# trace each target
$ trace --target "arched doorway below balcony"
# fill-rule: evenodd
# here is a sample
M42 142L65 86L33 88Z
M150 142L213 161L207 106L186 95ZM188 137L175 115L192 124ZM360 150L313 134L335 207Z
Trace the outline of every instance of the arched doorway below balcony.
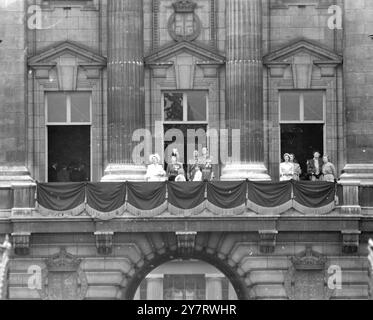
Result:
M135 294L134 300L218 300L237 300L237 295L230 281L225 275L212 265L200 260L190 259L192 260L175 260L162 264L147 275L138 288Z
M248 289L243 278L225 261L220 259L215 255L211 255L204 253L195 253L189 256L178 256L176 253L172 252L161 256L158 256L145 264L140 268L136 272L128 281L127 285L123 293L123 298L127 300L236 300L244 300L248 299Z

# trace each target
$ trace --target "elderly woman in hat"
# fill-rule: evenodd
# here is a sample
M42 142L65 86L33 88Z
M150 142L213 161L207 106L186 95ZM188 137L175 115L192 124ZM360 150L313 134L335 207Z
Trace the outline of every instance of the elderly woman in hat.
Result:
M293 179L294 175L294 165L291 161L290 163L290 154L286 153L285 153L283 157L285 161L280 164L280 181L288 181Z
M148 166L146 175L145 177L148 182L161 181L165 181L166 179L166 173L163 168L159 163L160 163L160 157L158 154L154 154L149 157L149 159L151 164Z
M337 173L334 164L330 162L329 156L328 155L324 155L323 157L323 161L322 172L323 173L322 180L328 182L335 182L337 178Z

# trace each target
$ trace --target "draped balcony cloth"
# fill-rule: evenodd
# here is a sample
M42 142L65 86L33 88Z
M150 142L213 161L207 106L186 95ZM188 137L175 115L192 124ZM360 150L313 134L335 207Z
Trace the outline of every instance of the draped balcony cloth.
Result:
M330 212L335 209L335 184L330 182L311 182L302 181L298 182L293 182L293 191L294 195L293 202L293 208L300 212L304 214L325 214Z
M154 217L160 215L167 210L168 204L166 198L166 182L127 182L127 191L128 195L127 204L127 211L130 213L139 217Z
M283 213L292 208L293 203L292 198L292 184L290 181L286 181L277 183L269 182L254 182L248 181L248 193L247 208L259 214L279 214Z
M168 182L168 209L171 214L181 216L186 216L197 215L206 209L205 193L206 187L206 182Z
M243 214L246 208L246 197L247 185L246 181L238 182L230 182L211 182L207 184L207 199L206 206L208 210L217 215L238 215Z
M86 187L86 210L91 217L96 218L103 220L108 220L124 214L126 209L126 183L88 183Z
M51 214L59 216L78 216L85 210L85 183L37 183L37 204L40 214L50 216Z

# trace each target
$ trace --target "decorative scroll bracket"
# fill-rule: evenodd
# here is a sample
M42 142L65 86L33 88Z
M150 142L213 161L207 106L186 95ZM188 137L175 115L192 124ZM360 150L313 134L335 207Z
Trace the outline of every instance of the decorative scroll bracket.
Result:
M94 234L96 238L96 247L99 254L104 255L109 255L112 253L113 241L114 232L108 231L99 231L94 233Z
M259 230L259 248L261 253L268 254L273 253L275 250L276 244L276 240L278 232L277 230Z
M186 232L180 231L182 232L176 232L178 250L179 252L182 256L186 255L190 255L194 252L196 240L197 232Z
M30 241L31 233L23 232L19 233L13 233L11 234L13 242L14 252L16 255L23 256L29 255L30 251Z
M359 240L361 232L362 231L356 230L344 230L343 232L342 230L343 244L342 249L343 253L348 255L352 254L356 254L358 252L359 244Z

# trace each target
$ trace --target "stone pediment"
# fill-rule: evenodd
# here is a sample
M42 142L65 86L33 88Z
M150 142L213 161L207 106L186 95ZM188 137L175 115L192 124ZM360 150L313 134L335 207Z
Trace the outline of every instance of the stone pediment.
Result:
M310 88L312 79L314 75L315 70L319 70L318 74L322 77L335 77L336 68L343 63L343 57L330 49L326 48L315 42L308 40L303 39L293 42L286 46L276 50L263 57L263 63L269 68L271 77L283 78L286 70L290 70L293 75L294 87L299 89L304 88Z
M212 48L195 42L181 41L181 42L169 44L163 47L145 58L145 65L153 70L153 76L156 78L166 78L168 70L172 70L173 68L176 79L176 85L177 89L192 89L194 85L195 74L197 69L201 70L204 78L216 78L218 68L225 64L225 57Z
M103 57L97 53L86 47L71 41L65 41L54 45L43 50L34 56L29 58L28 62L29 66L33 67L52 66L56 65L61 57L70 58L75 58L80 66L103 67L107 65L107 61L105 57Z
M208 64L211 65L223 65L225 62L225 57L221 55L218 51L210 47L199 44L195 42L182 41L177 43L173 43L165 46L154 52L145 58L145 64L149 66L156 65L168 64L172 65L174 63L172 61L174 57L184 53L188 54L195 57L197 62L195 63L198 65Z
M343 60L342 56L333 51L329 49L324 47L317 43L309 40L301 39L274 51L270 53L264 57L264 64L268 65L276 63L291 63L291 59L296 56L301 55L307 54L313 57L315 62L319 62L341 64Z
M71 41L65 41L67 42L62 42L45 49L34 56L29 58L28 64L35 72L37 80L38 79L58 78L58 83L59 89L65 91L76 90L79 74L83 73L85 79L98 79L100 75L100 69L104 68L107 64L107 59L97 53L86 47Z

